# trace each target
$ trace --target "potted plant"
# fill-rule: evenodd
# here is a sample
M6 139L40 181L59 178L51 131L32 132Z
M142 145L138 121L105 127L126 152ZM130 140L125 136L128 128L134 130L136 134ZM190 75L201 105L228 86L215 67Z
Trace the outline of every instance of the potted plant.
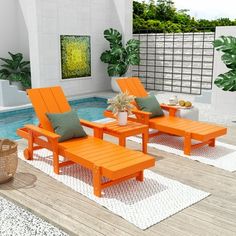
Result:
M100 56L101 61L108 64L107 70L108 74L111 78L111 86L114 92L120 92L120 90L116 82L116 79L125 75L128 70L130 65L138 65L140 62L140 42L139 40L131 39L125 44L127 45L123 45L121 33L115 29L110 28L104 31L104 37L110 44L110 50L107 50L101 54L101 58Z
M110 104L108 108L108 110L111 110L116 117L117 115L118 123L119 125L123 126L127 124L127 119L129 114L131 114L131 111L134 106L133 107L132 103L134 100L134 96L129 95L127 92L125 93L120 93L113 98L109 99L108 100L108 104Z
M13 54L9 52L11 59L4 58L0 58L5 64L1 65L2 69L0 71L0 79L9 80L11 85L16 85L19 90L23 90L31 87L31 81L30 76L31 78L30 67L30 62L28 61L23 61L23 57L22 53Z

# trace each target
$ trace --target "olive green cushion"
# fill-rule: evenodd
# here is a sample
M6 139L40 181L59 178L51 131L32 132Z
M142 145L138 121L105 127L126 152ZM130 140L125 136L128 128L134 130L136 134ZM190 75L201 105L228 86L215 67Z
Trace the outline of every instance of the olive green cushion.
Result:
M58 141L61 142L74 138L86 137L87 135L84 130L80 123L80 121L75 111L69 111L71 112L59 113L61 114L53 113L46 113L47 116L55 132L56 133L61 136Z
M140 110L152 113L149 118L160 117L164 115L162 108L161 108L159 103L154 95L149 95L151 96L143 97L137 97L135 98L135 102L136 102Z

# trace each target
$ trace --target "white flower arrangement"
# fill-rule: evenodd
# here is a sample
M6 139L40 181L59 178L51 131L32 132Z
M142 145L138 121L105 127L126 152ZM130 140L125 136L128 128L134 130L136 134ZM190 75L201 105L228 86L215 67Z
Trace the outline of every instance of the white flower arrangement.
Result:
M111 110L114 115L116 115L120 112L127 112L129 116L131 114L133 113L131 112L134 107L135 106L131 103L134 101L134 96L128 94L128 92L124 92L126 93L120 93L113 98L109 99L108 100L108 104L110 104L108 108L110 110Z

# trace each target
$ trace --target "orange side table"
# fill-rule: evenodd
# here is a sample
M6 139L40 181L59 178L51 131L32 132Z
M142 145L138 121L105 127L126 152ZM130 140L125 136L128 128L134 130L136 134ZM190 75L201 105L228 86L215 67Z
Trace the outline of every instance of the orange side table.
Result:
M126 137L133 136L140 134L142 134L142 147L143 153L147 153L147 146L149 135L149 130L148 125L143 124L135 122L129 121L128 121L127 125L123 126L118 125L118 122L116 121L112 122L110 122L105 124L103 131L103 133L113 136L117 137L119 140L119 145L125 147L126 145Z

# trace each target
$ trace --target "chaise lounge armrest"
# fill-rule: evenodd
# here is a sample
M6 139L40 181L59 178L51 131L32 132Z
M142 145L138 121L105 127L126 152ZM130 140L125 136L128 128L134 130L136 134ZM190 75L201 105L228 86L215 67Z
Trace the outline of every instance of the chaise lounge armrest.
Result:
M135 109L136 110L132 110L132 112L136 117L136 119L134 121L140 122L146 124L150 123L149 122L150 117L151 113L149 112L139 110ZM132 119L132 117L129 118Z
M162 109L168 111L169 112L169 116L175 116L175 115L178 110L178 108L176 107L171 106L164 104L162 104L160 105Z
M57 134L41 128L37 126L29 124L24 126L26 127L24 128L28 128L26 129L33 131L31 132L35 133L40 136L43 136L49 139L54 139L58 140L56 139L60 138L60 135Z
M102 138L103 130L104 126L103 124L99 124L94 122L91 122L86 120L80 119L80 121L81 125L92 129L94 130L94 136L98 138Z

